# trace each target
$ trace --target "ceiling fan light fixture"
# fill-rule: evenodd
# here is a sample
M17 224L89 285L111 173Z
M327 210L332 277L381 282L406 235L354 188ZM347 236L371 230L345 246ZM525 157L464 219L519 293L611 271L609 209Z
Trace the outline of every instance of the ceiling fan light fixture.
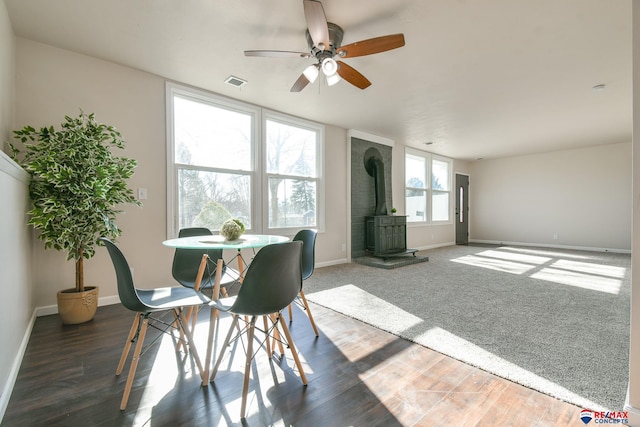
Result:
M311 83L315 82L317 78L319 73L318 66L314 64L307 67L303 72L304 75L308 80Z
M336 75L337 69L338 69L338 65L336 61L332 58L326 58L322 60L322 65L321 65L323 73L328 77L335 75Z
M340 75L336 73L331 75L326 76L326 78L328 86L332 86L339 82L341 79Z

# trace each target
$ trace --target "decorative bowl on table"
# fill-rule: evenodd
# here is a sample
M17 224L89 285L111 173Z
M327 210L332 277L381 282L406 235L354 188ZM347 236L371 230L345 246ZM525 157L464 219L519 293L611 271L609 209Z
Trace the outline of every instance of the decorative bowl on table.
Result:
M222 225L220 230L220 234L224 237L226 241L233 241L237 240L243 234L245 230L245 226L240 220L236 218L232 218L225 221Z

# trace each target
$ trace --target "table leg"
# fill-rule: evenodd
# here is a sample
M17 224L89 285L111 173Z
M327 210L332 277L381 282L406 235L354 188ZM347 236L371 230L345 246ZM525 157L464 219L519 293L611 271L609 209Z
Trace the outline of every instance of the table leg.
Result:
M209 381L209 375L210 367L213 355L214 334L219 318L219 312L217 308L213 307L212 306L210 315L209 330L206 355L205 358L205 364L204 371L202 374L202 386L206 386ZM212 297L215 301L219 298L221 277L223 266L223 261L220 257L217 261L215 280Z
M237 254L237 258L239 277L239 282L242 283L244 276L244 260L243 258L240 250L238 250Z

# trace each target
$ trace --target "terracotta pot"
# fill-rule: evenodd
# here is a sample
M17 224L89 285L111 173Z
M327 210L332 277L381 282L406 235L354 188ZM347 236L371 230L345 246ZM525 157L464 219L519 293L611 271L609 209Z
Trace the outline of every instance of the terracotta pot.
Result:
M70 325L83 323L92 320L97 310L98 298L98 287L91 287L87 286L84 292L76 292L75 288L62 290L57 293L58 312L64 324Z

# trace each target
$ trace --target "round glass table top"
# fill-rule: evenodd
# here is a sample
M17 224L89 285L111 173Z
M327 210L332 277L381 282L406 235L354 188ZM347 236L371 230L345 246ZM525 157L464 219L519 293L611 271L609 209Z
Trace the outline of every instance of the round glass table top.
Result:
M262 247L271 244L282 243L290 240L287 236L269 235L244 234L239 239L232 241L225 240L223 236L217 235L210 235L186 237L167 240L163 242L163 245L173 248L190 249L238 249Z

